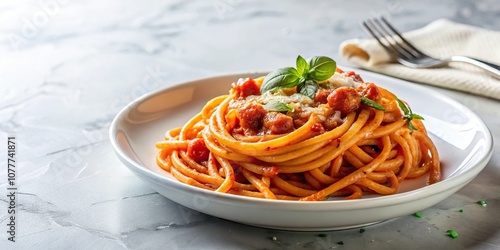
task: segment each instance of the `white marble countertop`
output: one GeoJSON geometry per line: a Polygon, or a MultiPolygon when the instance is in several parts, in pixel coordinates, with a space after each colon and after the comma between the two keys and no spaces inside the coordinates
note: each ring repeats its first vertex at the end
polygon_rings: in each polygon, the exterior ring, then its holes
{"type": "MultiPolygon", "coordinates": [[[[227,0],[201,1],[85,1],[47,0],[43,1],[5,1],[0,4],[0,135],[2,142],[0,180],[0,249],[310,249],[415,249],[500,249],[500,146],[496,145],[491,161],[475,179],[454,195],[423,212],[421,220],[410,215],[367,227],[362,235],[358,229],[322,232],[292,232],[252,227],[208,216],[178,205],[155,192],[123,166],[115,156],[108,138],[109,124],[118,111],[131,101],[144,94],[173,84],[202,77],[234,72],[272,69],[286,65],[298,55],[329,55],[342,64],[346,63],[338,54],[338,46],[342,40],[366,36],[358,23],[365,18],[386,14],[403,30],[418,28],[438,18],[445,18],[494,30],[500,30],[499,7],[497,0],[461,1],[378,1],[369,4],[364,1],[287,1],[227,0]],[[8,137],[16,137],[16,187],[15,242],[9,242],[10,202],[6,159],[8,137]],[[451,228],[460,233],[459,238],[453,239],[444,233],[451,228]],[[477,205],[476,200],[488,200],[487,208],[477,205]]],[[[459,92],[429,87],[453,98],[474,110],[489,127],[496,141],[500,141],[500,102],[459,92]]]]}

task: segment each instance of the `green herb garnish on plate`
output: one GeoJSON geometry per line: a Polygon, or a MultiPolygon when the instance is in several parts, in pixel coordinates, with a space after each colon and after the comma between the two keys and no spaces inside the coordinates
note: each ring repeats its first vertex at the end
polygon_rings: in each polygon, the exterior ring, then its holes
{"type": "Polygon", "coordinates": [[[484,207],[488,206],[487,205],[487,201],[483,200],[481,200],[477,201],[478,204],[484,207]]]}
{"type": "Polygon", "coordinates": [[[456,231],[452,230],[447,230],[448,235],[453,238],[456,239],[454,238],[458,238],[458,233],[456,231]]]}

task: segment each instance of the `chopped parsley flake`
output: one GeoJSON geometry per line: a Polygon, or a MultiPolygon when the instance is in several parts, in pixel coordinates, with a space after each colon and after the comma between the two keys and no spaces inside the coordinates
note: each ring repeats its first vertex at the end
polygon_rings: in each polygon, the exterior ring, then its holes
{"type": "Polygon", "coordinates": [[[477,200],[477,203],[484,207],[488,206],[487,205],[487,201],[483,200],[479,200],[478,202],[477,200]]]}
{"type": "Polygon", "coordinates": [[[419,218],[422,218],[422,216],[419,212],[415,212],[417,213],[414,213],[414,217],[415,216],[419,218]]]}
{"type": "Polygon", "coordinates": [[[363,229],[362,227],[359,231],[360,233],[364,233],[365,231],[364,227],[363,229]]]}
{"type": "Polygon", "coordinates": [[[458,233],[456,231],[452,230],[447,230],[448,235],[453,238],[456,239],[454,238],[458,238],[458,233]]]}

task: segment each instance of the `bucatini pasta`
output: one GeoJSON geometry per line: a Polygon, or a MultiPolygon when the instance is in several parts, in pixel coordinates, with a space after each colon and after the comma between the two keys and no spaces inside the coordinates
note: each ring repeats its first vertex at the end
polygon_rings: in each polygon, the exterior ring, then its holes
{"type": "Polygon", "coordinates": [[[409,178],[415,178],[427,175],[431,184],[440,181],[440,163],[436,147],[428,136],[420,116],[413,114],[409,106],[389,91],[371,82],[366,82],[357,74],[351,71],[345,72],[337,68],[334,61],[327,57],[316,57],[306,60],[299,56],[296,68],[283,68],[257,79],[248,78],[236,80],[227,94],[213,98],[190,120],[182,127],[170,129],[165,134],[164,139],[155,145],[159,150],[156,159],[158,165],[183,183],[214,191],[261,198],[310,201],[324,200],[330,197],[360,198],[367,193],[388,195],[396,193],[401,182],[409,178]]]}

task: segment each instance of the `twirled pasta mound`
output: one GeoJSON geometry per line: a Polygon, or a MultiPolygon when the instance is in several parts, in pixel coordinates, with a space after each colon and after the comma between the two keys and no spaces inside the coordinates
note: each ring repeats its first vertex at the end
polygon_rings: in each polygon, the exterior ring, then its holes
{"type": "Polygon", "coordinates": [[[310,201],[324,200],[330,197],[360,198],[367,193],[388,195],[396,193],[401,182],[407,179],[428,175],[430,185],[440,180],[440,163],[436,147],[428,136],[420,117],[411,113],[409,106],[387,90],[371,82],[364,82],[360,76],[353,72],[345,72],[337,68],[334,74],[326,80],[316,82],[317,88],[310,98],[297,86],[277,88],[261,93],[264,77],[240,79],[232,85],[229,94],[216,97],[207,103],[199,113],[181,127],[168,130],[164,139],[155,145],[159,150],[156,160],[159,166],[183,183],[214,191],[261,198],[310,201]]]}

